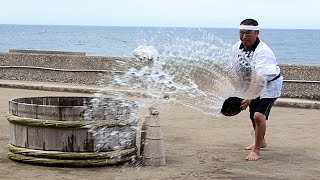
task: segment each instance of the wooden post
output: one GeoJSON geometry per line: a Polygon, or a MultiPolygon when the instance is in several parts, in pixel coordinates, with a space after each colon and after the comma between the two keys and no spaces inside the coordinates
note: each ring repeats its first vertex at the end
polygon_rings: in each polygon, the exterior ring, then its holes
{"type": "Polygon", "coordinates": [[[149,118],[148,116],[143,124],[144,128],[145,128],[141,137],[144,138],[141,145],[142,147],[143,145],[141,154],[142,156],[142,163],[143,165],[152,166],[160,166],[165,165],[165,155],[164,144],[161,126],[159,119],[159,112],[153,108],[150,108],[150,113],[149,118]]]}

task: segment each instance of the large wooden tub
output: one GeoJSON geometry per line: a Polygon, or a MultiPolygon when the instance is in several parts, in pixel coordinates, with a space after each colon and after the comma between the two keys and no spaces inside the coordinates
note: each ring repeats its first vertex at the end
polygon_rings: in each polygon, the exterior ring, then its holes
{"type": "Polygon", "coordinates": [[[88,166],[101,166],[118,164],[130,161],[136,153],[136,144],[135,140],[136,134],[136,128],[138,120],[131,117],[136,111],[137,107],[133,102],[124,100],[117,100],[106,98],[101,101],[92,103],[92,97],[30,97],[14,99],[9,101],[9,112],[6,116],[10,126],[10,138],[9,151],[8,155],[10,159],[21,162],[34,164],[60,166],[73,166],[77,167],[88,166]]]}

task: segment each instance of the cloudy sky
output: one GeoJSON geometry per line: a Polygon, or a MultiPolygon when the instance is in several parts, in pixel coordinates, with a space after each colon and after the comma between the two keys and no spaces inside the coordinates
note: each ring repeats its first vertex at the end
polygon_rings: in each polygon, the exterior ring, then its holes
{"type": "Polygon", "coordinates": [[[320,29],[320,0],[249,0],[245,1],[241,0],[53,0],[0,0],[1,4],[0,19],[0,24],[28,24],[51,25],[85,25],[108,26],[149,26],[172,27],[207,27],[228,28],[237,27],[240,21],[245,18],[254,18],[258,20],[262,28],[289,29],[320,29]]]}

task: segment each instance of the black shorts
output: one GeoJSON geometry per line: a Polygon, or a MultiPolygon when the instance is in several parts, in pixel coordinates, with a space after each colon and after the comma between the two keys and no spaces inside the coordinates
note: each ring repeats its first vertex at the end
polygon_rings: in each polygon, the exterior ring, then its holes
{"type": "Polygon", "coordinates": [[[254,114],[255,112],[259,112],[265,115],[266,116],[266,120],[268,120],[268,118],[272,105],[273,107],[274,101],[278,98],[262,98],[261,100],[259,96],[258,98],[254,99],[251,101],[249,106],[250,118],[253,122],[254,118],[254,114]]]}

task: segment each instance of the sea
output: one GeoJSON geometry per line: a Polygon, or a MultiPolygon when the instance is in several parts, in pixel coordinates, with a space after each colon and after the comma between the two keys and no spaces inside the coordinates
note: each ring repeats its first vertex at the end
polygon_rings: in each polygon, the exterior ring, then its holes
{"type": "MultiPolygon", "coordinates": [[[[161,53],[164,44],[169,44],[173,42],[178,38],[185,38],[191,40],[196,40],[201,36],[203,40],[204,33],[208,37],[213,37],[219,39],[223,42],[233,44],[239,40],[238,29],[234,28],[191,28],[177,27],[173,28],[161,27],[125,27],[103,26],[76,26],[54,25],[0,25],[0,52],[7,52],[11,49],[52,50],[59,51],[69,51],[86,52],[87,55],[94,56],[123,56],[127,57],[132,55],[133,50],[141,45],[148,46],[153,46],[161,53]]],[[[259,35],[260,39],[268,44],[275,54],[278,60],[279,64],[320,64],[320,29],[261,29],[259,35]]]]}

